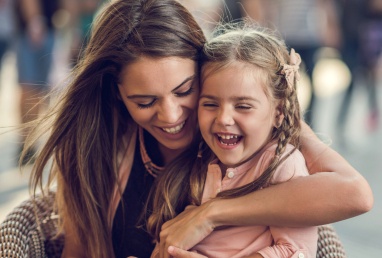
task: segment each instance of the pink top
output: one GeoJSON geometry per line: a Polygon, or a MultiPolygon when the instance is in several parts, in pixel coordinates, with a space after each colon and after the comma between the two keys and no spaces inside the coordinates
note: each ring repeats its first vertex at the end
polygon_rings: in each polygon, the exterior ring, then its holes
{"type": "MultiPolygon", "coordinates": [[[[211,234],[198,244],[191,249],[210,258],[216,257],[221,258],[227,257],[231,258],[240,257],[256,253],[260,253],[264,257],[296,257],[301,258],[312,257],[316,257],[318,235],[317,231],[317,227],[302,227],[296,228],[260,226],[233,226],[214,230],[211,234]]],[[[268,166],[273,156],[276,146],[275,142],[266,146],[261,152],[252,159],[236,168],[228,168],[223,179],[220,168],[216,160],[209,165],[207,175],[202,201],[205,202],[214,197],[220,191],[239,187],[253,181],[261,175],[268,166]]],[[[278,166],[271,180],[271,184],[278,184],[297,177],[309,175],[303,155],[296,149],[289,157],[278,166]]],[[[292,145],[287,145],[284,156],[294,148],[292,145]]]]}

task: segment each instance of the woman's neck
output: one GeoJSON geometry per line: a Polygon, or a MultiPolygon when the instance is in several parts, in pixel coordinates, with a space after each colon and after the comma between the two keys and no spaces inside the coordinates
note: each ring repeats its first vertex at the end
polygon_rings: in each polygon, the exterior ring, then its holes
{"type": "Polygon", "coordinates": [[[175,149],[170,149],[160,144],[159,145],[159,150],[162,155],[163,160],[164,164],[165,165],[166,165],[172,161],[182,153],[185,149],[179,149],[173,150],[175,149]]]}

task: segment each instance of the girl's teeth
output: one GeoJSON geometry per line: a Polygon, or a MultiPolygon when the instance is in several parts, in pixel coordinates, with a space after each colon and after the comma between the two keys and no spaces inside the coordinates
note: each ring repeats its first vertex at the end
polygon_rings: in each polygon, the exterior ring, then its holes
{"type": "Polygon", "coordinates": [[[238,135],[228,135],[222,134],[224,135],[218,134],[219,137],[223,139],[229,139],[238,138],[238,135]]]}
{"type": "Polygon", "coordinates": [[[220,143],[228,146],[232,146],[238,144],[240,142],[241,138],[241,136],[239,135],[233,135],[221,134],[217,134],[219,139],[220,143]]]}

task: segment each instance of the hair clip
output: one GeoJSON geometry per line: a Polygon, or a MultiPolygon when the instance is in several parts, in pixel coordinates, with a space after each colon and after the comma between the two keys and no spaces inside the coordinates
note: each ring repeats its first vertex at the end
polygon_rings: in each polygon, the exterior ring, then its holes
{"type": "Polygon", "coordinates": [[[281,73],[282,74],[284,75],[287,81],[289,87],[293,87],[295,77],[297,81],[300,80],[299,67],[301,62],[301,58],[299,54],[295,52],[296,51],[292,48],[290,53],[289,60],[289,64],[282,64],[282,68],[281,73]]]}

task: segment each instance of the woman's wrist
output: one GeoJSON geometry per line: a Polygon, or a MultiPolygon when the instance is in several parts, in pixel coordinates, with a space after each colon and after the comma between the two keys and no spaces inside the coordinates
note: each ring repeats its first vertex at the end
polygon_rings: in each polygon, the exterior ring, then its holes
{"type": "Polygon", "coordinates": [[[217,227],[224,225],[222,224],[221,223],[221,213],[219,213],[219,208],[218,210],[220,198],[216,198],[206,202],[201,206],[204,206],[205,216],[204,218],[206,223],[208,223],[212,229],[213,230],[217,227]]]}
{"type": "Polygon", "coordinates": [[[212,229],[222,226],[233,225],[242,225],[242,223],[238,222],[240,219],[234,210],[234,209],[231,205],[237,204],[240,207],[241,202],[236,199],[229,199],[215,198],[205,203],[206,207],[206,214],[205,218],[207,222],[211,225],[212,229]]]}

